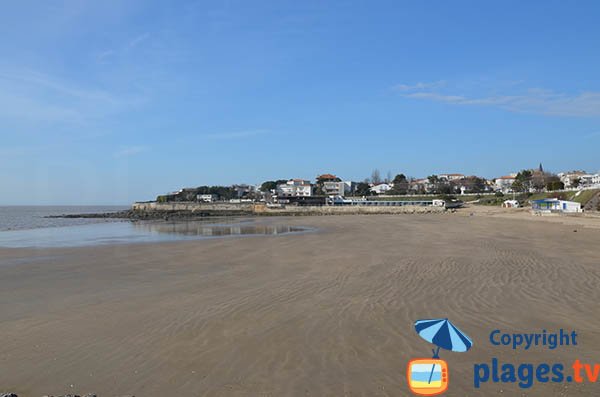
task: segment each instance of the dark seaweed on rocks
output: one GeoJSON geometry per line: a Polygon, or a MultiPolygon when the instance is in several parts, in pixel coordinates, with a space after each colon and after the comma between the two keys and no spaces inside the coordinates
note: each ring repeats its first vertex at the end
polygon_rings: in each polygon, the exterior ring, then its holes
{"type": "Polygon", "coordinates": [[[231,211],[212,211],[208,210],[204,211],[195,211],[179,210],[167,211],[163,210],[157,211],[143,211],[125,210],[125,211],[102,213],[69,214],[48,216],[48,218],[79,218],[102,219],[118,219],[141,220],[192,220],[215,216],[240,216],[253,215],[253,212],[231,211]]]}

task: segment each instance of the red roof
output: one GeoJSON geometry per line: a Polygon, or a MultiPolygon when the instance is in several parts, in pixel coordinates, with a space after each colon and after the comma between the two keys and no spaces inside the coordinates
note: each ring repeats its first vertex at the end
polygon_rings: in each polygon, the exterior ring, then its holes
{"type": "Polygon", "coordinates": [[[338,177],[332,174],[322,174],[317,177],[317,179],[335,179],[338,177]]]}

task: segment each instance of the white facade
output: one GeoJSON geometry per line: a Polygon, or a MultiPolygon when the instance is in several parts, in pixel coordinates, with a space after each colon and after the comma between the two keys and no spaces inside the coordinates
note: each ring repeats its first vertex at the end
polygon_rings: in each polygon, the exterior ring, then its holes
{"type": "Polygon", "coordinates": [[[562,172],[558,174],[557,175],[563,183],[565,188],[570,188],[575,187],[574,184],[575,180],[579,179],[580,181],[581,177],[581,176],[586,175],[586,173],[581,171],[574,171],[570,172],[562,172]]]}
{"type": "Polygon", "coordinates": [[[323,187],[324,193],[328,196],[344,196],[347,190],[346,189],[347,186],[345,182],[337,182],[329,181],[323,183],[323,187]]]}
{"type": "Polygon", "coordinates": [[[370,189],[373,192],[377,194],[384,194],[393,188],[393,185],[391,184],[383,183],[372,186],[370,189]]]}
{"type": "Polygon", "coordinates": [[[597,174],[587,174],[581,175],[579,176],[580,182],[580,186],[585,187],[593,187],[599,185],[600,185],[600,173],[595,173],[597,174]]]}
{"type": "Polygon", "coordinates": [[[440,174],[439,173],[438,178],[443,180],[450,181],[460,180],[465,178],[465,175],[461,174],[455,174],[457,173],[453,174],[440,174]]]}
{"type": "Polygon", "coordinates": [[[345,185],[344,187],[345,193],[350,193],[354,192],[354,191],[356,184],[355,182],[349,181],[343,181],[344,185],[345,185]]]}
{"type": "Polygon", "coordinates": [[[197,197],[197,201],[204,202],[213,202],[217,200],[217,195],[213,194],[198,194],[197,197]]]}
{"type": "Polygon", "coordinates": [[[554,212],[573,213],[582,212],[581,204],[577,202],[555,199],[543,199],[539,200],[532,201],[532,209],[534,212],[547,213],[554,212]]]}
{"type": "Polygon", "coordinates": [[[514,176],[501,176],[503,177],[496,178],[495,181],[494,186],[495,190],[504,192],[508,192],[512,191],[512,186],[516,179],[514,176]]]}
{"type": "Polygon", "coordinates": [[[288,183],[277,185],[277,192],[278,196],[287,197],[308,197],[312,196],[312,187],[309,181],[304,180],[300,179],[293,179],[286,182],[288,183]]]}

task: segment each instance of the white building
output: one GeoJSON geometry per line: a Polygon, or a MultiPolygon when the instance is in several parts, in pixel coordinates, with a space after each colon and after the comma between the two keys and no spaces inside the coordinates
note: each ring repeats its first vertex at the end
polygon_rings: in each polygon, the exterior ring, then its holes
{"type": "Polygon", "coordinates": [[[557,175],[563,183],[565,188],[570,188],[575,187],[574,184],[576,180],[581,180],[581,176],[585,175],[587,174],[583,171],[572,171],[568,172],[562,172],[558,174],[557,175]]]}
{"type": "Polygon", "coordinates": [[[346,194],[354,192],[356,187],[356,183],[352,181],[343,181],[344,185],[345,185],[344,189],[346,194]]]}
{"type": "Polygon", "coordinates": [[[393,188],[393,184],[384,183],[380,183],[371,187],[370,190],[371,191],[379,195],[384,194],[393,188]]]}
{"type": "Polygon", "coordinates": [[[561,200],[554,198],[544,199],[536,200],[532,201],[532,209],[534,212],[543,213],[559,212],[566,213],[573,213],[582,212],[581,205],[580,203],[571,201],[561,200]]]}
{"type": "Polygon", "coordinates": [[[516,179],[516,175],[512,174],[511,175],[505,176],[500,177],[495,179],[494,186],[495,190],[503,192],[508,192],[512,191],[512,186],[516,179]]]}
{"type": "Polygon", "coordinates": [[[278,185],[277,188],[277,195],[281,197],[308,197],[312,196],[312,186],[309,181],[301,179],[290,179],[287,183],[278,185]]]}
{"type": "Polygon", "coordinates": [[[440,174],[439,173],[438,178],[442,180],[451,181],[460,180],[465,178],[465,175],[456,173],[452,173],[454,174],[440,174]]]}
{"type": "Polygon", "coordinates": [[[578,184],[582,187],[594,187],[600,185],[600,173],[595,173],[597,174],[588,174],[580,175],[579,177],[580,183],[578,184]]]}
{"type": "Polygon", "coordinates": [[[202,202],[213,202],[217,200],[218,196],[215,194],[198,194],[197,197],[197,201],[202,202]]]}
{"type": "Polygon", "coordinates": [[[347,186],[344,182],[326,181],[327,182],[323,182],[323,190],[326,196],[344,196],[347,190],[346,191],[346,186],[347,186]]]}

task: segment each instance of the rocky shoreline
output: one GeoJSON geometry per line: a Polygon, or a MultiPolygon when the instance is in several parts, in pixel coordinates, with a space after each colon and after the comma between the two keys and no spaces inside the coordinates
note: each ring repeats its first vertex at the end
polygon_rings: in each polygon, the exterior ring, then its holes
{"type": "MultiPolygon", "coordinates": [[[[151,207],[137,208],[115,212],[72,214],[46,216],[50,218],[84,218],[107,219],[121,219],[135,221],[157,220],[186,221],[198,220],[209,217],[247,217],[258,216],[262,217],[269,216],[312,216],[366,214],[410,214],[443,213],[448,209],[435,206],[316,206],[294,206],[278,208],[263,208],[258,210],[251,206],[243,207],[226,207],[195,205],[183,205],[178,209],[159,207],[155,208],[151,207]]],[[[449,211],[454,212],[455,208],[449,211]]]]}
{"type": "Polygon", "coordinates": [[[100,213],[68,214],[47,216],[47,218],[69,218],[106,219],[126,219],[134,221],[151,220],[193,220],[202,219],[207,217],[238,216],[243,216],[256,215],[252,212],[230,211],[197,211],[179,210],[167,211],[163,210],[147,211],[124,210],[124,211],[100,213]]]}

